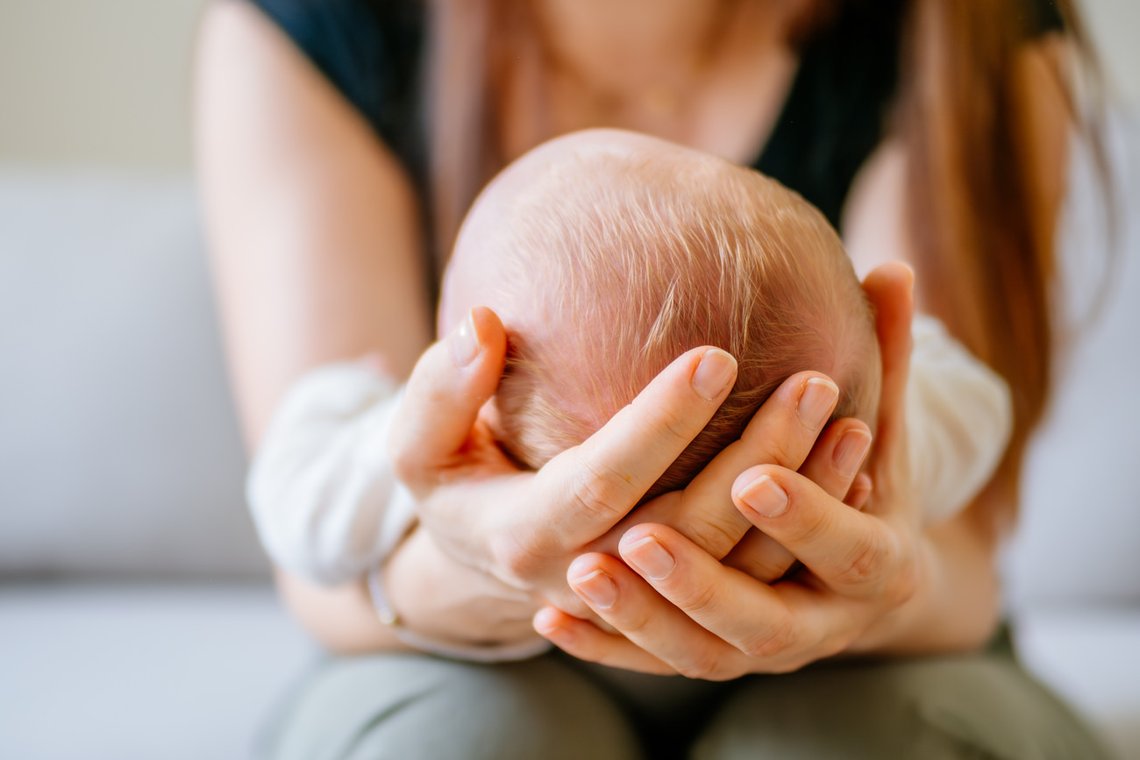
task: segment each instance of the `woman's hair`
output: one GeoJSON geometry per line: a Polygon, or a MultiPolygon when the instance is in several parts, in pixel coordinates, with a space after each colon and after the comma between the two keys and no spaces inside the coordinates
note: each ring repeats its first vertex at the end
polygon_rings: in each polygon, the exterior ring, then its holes
{"type": "MultiPolygon", "coordinates": [[[[906,218],[922,295],[931,310],[977,356],[999,372],[1012,387],[1015,419],[1013,439],[991,487],[1003,490],[1003,502],[1015,509],[1017,478],[1029,435],[1042,416],[1051,387],[1054,340],[1052,289],[1056,268],[1054,238],[1059,208],[1045,186],[1034,148],[1037,137],[1024,77],[1024,46],[1036,23],[1031,0],[902,0],[903,23],[898,94],[890,130],[907,147],[908,165],[906,218]]],[[[448,251],[463,214],[483,184],[504,164],[504,130],[497,120],[504,104],[523,88],[536,87],[543,60],[538,27],[527,4],[518,0],[437,0],[432,4],[430,176],[437,252],[448,251]]],[[[842,16],[837,7],[862,0],[816,0],[809,20],[795,25],[796,38],[842,16]]],[[[1057,0],[1070,39],[1085,61],[1096,65],[1072,0],[1057,0]]],[[[1071,96],[1071,82],[1058,80],[1060,91],[1071,96]]],[[[532,144],[554,135],[542,134],[540,121],[532,144]]],[[[1075,123],[1080,118],[1069,97],[1069,116],[1075,123]]]]}

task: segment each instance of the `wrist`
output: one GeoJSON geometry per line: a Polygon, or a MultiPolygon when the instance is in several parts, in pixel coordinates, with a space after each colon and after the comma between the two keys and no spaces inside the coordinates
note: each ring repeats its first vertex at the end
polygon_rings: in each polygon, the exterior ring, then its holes
{"type": "Polygon", "coordinates": [[[419,650],[461,659],[486,661],[522,659],[546,651],[547,645],[533,630],[529,620],[540,606],[527,595],[510,588],[454,560],[439,548],[426,530],[416,528],[386,565],[370,578],[374,600],[382,618],[387,613],[389,625],[401,640],[419,650]]]}

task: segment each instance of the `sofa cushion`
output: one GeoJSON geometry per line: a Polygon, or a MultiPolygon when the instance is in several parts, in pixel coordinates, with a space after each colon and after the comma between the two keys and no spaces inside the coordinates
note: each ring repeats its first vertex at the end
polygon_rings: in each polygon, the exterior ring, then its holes
{"type": "Polygon", "coordinates": [[[241,494],[244,459],[228,395],[191,182],[183,178],[32,173],[0,171],[0,352],[4,367],[0,381],[0,574],[195,576],[265,576],[267,565],[257,545],[241,494]]]}
{"type": "Polygon", "coordinates": [[[259,727],[315,657],[315,649],[288,618],[267,586],[56,586],[39,584],[19,587],[0,586],[0,630],[4,631],[0,660],[0,757],[27,760],[60,760],[94,758],[190,760],[249,757],[259,727]]]}

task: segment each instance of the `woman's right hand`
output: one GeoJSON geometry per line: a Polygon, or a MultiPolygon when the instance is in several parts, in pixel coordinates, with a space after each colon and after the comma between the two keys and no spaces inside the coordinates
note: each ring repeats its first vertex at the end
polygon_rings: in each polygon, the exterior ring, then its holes
{"type": "Polygon", "coordinates": [[[702,429],[726,397],[736,378],[736,361],[723,350],[705,347],[687,351],[654,379],[639,396],[586,442],[561,454],[537,472],[521,471],[498,447],[478,417],[481,407],[495,393],[505,360],[506,334],[498,317],[488,308],[475,308],[453,334],[431,346],[420,359],[408,383],[405,398],[394,424],[390,448],[397,474],[417,499],[421,522],[439,548],[454,559],[481,570],[509,586],[557,604],[587,612],[565,582],[568,564],[623,519],[645,492],[702,429]]]}

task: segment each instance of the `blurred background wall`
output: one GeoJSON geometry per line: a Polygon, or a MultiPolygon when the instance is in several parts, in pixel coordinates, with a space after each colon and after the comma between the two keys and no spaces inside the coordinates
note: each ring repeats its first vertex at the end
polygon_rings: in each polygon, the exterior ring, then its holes
{"type": "Polygon", "coordinates": [[[42,165],[104,166],[163,171],[185,171],[190,165],[190,131],[189,124],[190,56],[196,22],[205,0],[0,0],[0,162],[42,165]]]}
{"type": "MultiPolygon", "coordinates": [[[[191,163],[188,110],[190,80],[189,59],[196,19],[206,0],[0,0],[0,162],[45,165],[111,166],[164,171],[187,169],[191,163]]],[[[1102,50],[1113,82],[1124,98],[1134,105],[1140,103],[1140,51],[1140,3],[1136,0],[1082,0],[1092,31],[1102,50]]]]}

